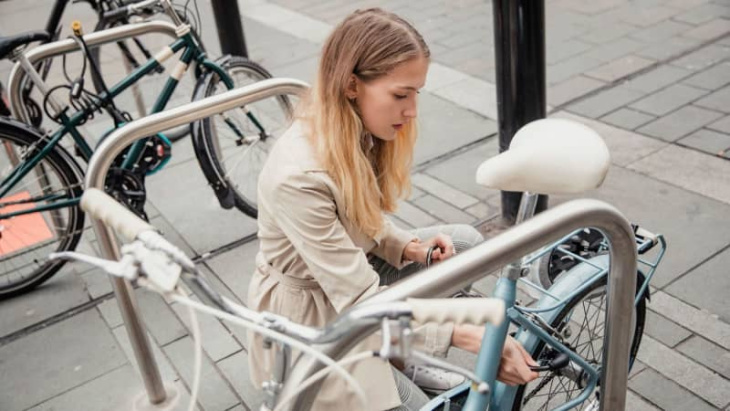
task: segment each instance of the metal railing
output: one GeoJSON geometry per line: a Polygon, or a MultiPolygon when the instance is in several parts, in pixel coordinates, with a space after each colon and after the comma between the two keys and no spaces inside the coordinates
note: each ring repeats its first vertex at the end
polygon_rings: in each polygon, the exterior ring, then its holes
{"type": "MultiPolygon", "coordinates": [[[[95,151],[89,163],[85,178],[85,187],[103,190],[106,177],[113,160],[129,145],[140,139],[171,128],[195,121],[273,96],[285,94],[300,94],[309,88],[306,83],[291,79],[269,79],[165,111],[154,114],[129,123],[107,136],[95,151]]],[[[137,309],[132,287],[127,280],[113,277],[114,290],[140,370],[149,399],[152,404],[165,402],[166,395],[155,360],[151,351],[145,330],[137,309]]],[[[100,221],[92,220],[93,225],[103,258],[120,260],[119,247],[112,230],[100,221]]]]}
{"type": "MultiPolygon", "coordinates": [[[[33,76],[32,71],[22,65],[27,64],[31,66],[44,59],[78,51],[80,46],[72,39],[66,39],[38,46],[26,53],[27,62],[19,62],[14,65],[9,76],[8,85],[8,94],[11,112],[14,118],[24,122],[28,122],[28,117],[21,100],[21,89],[23,77],[27,75],[33,76]]],[[[173,24],[161,21],[148,22],[126,25],[84,35],[84,40],[89,47],[97,46],[108,43],[149,33],[157,33],[166,34],[173,38],[177,38],[176,29],[173,24]]],[[[43,82],[39,79],[31,78],[37,87],[43,82]]]]}
{"type": "MultiPolygon", "coordinates": [[[[550,242],[555,241],[573,230],[587,226],[602,230],[611,244],[611,258],[604,357],[607,365],[603,370],[600,401],[602,410],[623,410],[625,405],[631,332],[631,317],[636,278],[637,255],[634,234],[628,221],[616,208],[596,200],[575,200],[549,210],[441,264],[398,283],[366,300],[363,305],[398,301],[410,297],[432,297],[447,296],[491,272],[550,242]]],[[[287,79],[271,79],[149,116],[129,123],[106,138],[92,157],[86,176],[86,187],[103,188],[105,178],[114,158],[128,145],[146,136],[265,98],[281,94],[298,94],[308,87],[304,82],[287,79]]],[[[157,367],[146,343],[146,337],[131,297],[129,283],[115,278],[115,290],[130,336],[136,354],[151,401],[153,397],[150,387],[156,384],[161,387],[157,367]]],[[[304,356],[291,371],[280,395],[285,396],[300,386],[301,382],[322,368],[321,364],[304,356]]],[[[339,341],[322,347],[325,354],[338,360],[356,344],[363,334],[375,331],[378,326],[361,326],[339,341]]],[[[104,258],[119,259],[119,250],[112,230],[99,221],[92,221],[104,258]]],[[[319,386],[314,385],[300,395],[291,408],[297,410],[308,410],[319,386]]]]}

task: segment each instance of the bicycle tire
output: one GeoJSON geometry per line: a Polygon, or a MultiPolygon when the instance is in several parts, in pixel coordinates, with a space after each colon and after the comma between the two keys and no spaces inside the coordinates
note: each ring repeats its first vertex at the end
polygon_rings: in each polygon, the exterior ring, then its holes
{"type": "MultiPolygon", "coordinates": [[[[55,210],[26,214],[0,221],[0,300],[27,292],[51,278],[64,265],[64,261],[50,261],[46,258],[50,252],[56,252],[74,250],[78,244],[84,228],[84,214],[79,204],[55,210]],[[26,230],[30,226],[34,230],[26,230]]],[[[42,195],[59,194],[74,199],[80,197],[83,191],[82,172],[78,165],[63,147],[57,145],[0,200],[0,214],[15,211],[24,206],[15,203],[35,197],[33,186],[39,186],[38,190],[42,195]],[[40,173],[48,178],[47,182],[41,180],[40,173]],[[61,184],[60,189],[53,186],[54,181],[61,184]]],[[[16,156],[25,152],[43,137],[25,125],[14,120],[2,119],[0,123],[0,147],[0,166],[3,181],[19,157],[12,159],[13,152],[16,156]]]]}
{"type": "MultiPolygon", "coordinates": [[[[518,388],[514,400],[512,410],[550,410],[570,399],[572,394],[579,394],[582,390],[574,380],[557,372],[544,372],[535,380],[518,388]],[[550,393],[544,394],[540,391],[532,392],[546,387],[550,389],[555,388],[565,390],[555,403],[551,401],[550,393]],[[525,401],[525,392],[532,395],[525,401]],[[539,402],[547,396],[546,403],[539,402]],[[567,387],[575,387],[574,391],[567,387]]],[[[587,289],[567,302],[550,326],[561,332],[565,332],[565,327],[569,324],[576,325],[568,321],[568,316],[574,314],[574,309],[588,298],[601,298],[600,306],[605,306],[607,278],[605,275],[602,280],[597,281],[587,289]]],[[[630,353],[630,358],[632,365],[637,355],[643,334],[646,312],[646,296],[639,301],[632,317],[634,324],[633,335],[630,353]]],[[[589,348],[595,358],[587,358],[591,362],[602,361],[603,347],[602,343],[603,333],[587,342],[579,342],[583,329],[567,338],[573,348],[583,347],[583,352],[578,351],[586,359],[585,353],[589,348]],[[600,341],[601,345],[596,348],[595,341],[600,341]]],[[[552,353],[552,349],[540,341],[531,354],[537,361],[552,353]]],[[[597,310],[596,321],[604,321],[605,307],[597,310]]],[[[639,274],[637,289],[643,281],[643,275],[639,274]]],[[[578,409],[582,409],[590,401],[590,397],[578,409]]]]}
{"type": "MultiPolygon", "coordinates": [[[[249,216],[256,218],[258,214],[256,188],[259,174],[270,149],[281,134],[289,125],[293,111],[290,99],[285,95],[280,95],[245,106],[264,127],[267,135],[263,139],[242,109],[237,108],[221,114],[204,119],[192,127],[194,135],[199,129],[202,138],[193,138],[193,142],[202,142],[203,158],[211,164],[216,173],[205,173],[210,183],[215,187],[223,185],[232,189],[234,206],[249,216]],[[234,122],[239,129],[256,136],[254,142],[242,142],[232,131],[227,122],[234,122]],[[242,172],[241,166],[244,162],[242,157],[229,162],[233,154],[242,150],[244,155],[251,154],[245,159],[246,166],[253,166],[250,170],[242,172]]],[[[268,71],[254,62],[238,56],[230,56],[222,61],[221,65],[233,80],[237,88],[273,77],[268,71]],[[242,77],[247,77],[250,82],[246,82],[242,77]]],[[[197,88],[195,99],[209,97],[227,90],[216,73],[209,71],[197,88]]],[[[201,167],[206,168],[201,162],[201,167]]]]}

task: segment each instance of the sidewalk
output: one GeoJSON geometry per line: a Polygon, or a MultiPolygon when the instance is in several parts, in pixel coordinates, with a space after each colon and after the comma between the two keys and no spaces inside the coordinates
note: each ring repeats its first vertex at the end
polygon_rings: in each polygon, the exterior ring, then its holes
{"type": "MultiPolygon", "coordinates": [[[[730,2],[702,0],[555,0],[546,2],[548,102],[552,116],[576,119],[596,129],[609,144],[613,165],[603,187],[586,195],[612,203],[630,219],[666,236],[669,250],[652,283],[653,289],[641,351],[630,379],[627,410],[730,410],[730,276],[730,95],[730,2]]],[[[422,32],[431,49],[433,60],[419,109],[421,135],[417,146],[412,195],[393,217],[404,228],[445,223],[470,223],[487,232],[499,212],[499,193],[476,186],[473,175],[480,162],[497,152],[495,91],[491,2],[479,0],[442,1],[239,0],[250,56],[276,75],[312,81],[321,43],[335,24],[355,8],[382,6],[409,19],[422,32]]],[[[144,391],[108,279],[97,271],[80,265],[68,267],[35,292],[0,304],[0,410],[125,410],[133,397],[144,391]]],[[[256,222],[238,212],[221,210],[198,169],[189,141],[175,144],[173,163],[147,181],[151,222],[191,256],[203,256],[200,266],[226,295],[244,303],[257,245],[255,240],[231,248],[227,246],[256,233],[256,222]]],[[[198,409],[207,411],[256,409],[261,397],[249,382],[245,332],[203,316],[205,362],[198,409]]],[[[163,378],[186,396],[192,381],[192,347],[185,310],[143,290],[136,292],[163,378]]],[[[3,35],[42,26],[50,8],[46,1],[0,1],[0,25],[3,35]]],[[[212,57],[220,54],[209,3],[200,1],[204,40],[212,57]]],[[[91,228],[85,234],[79,251],[93,253],[98,249],[91,228]]],[[[477,290],[488,295],[497,278],[490,275],[476,285],[477,290]]],[[[469,362],[472,357],[452,349],[454,361],[469,362]]],[[[0,74],[5,82],[10,66],[0,63],[0,74]]],[[[551,206],[573,198],[556,196],[550,199],[551,206]]],[[[116,70],[114,60],[106,60],[104,72],[116,70]]]]}

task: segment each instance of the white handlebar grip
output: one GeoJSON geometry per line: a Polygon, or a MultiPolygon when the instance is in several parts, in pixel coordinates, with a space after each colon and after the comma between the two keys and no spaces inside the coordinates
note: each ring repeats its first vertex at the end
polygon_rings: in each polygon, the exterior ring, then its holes
{"type": "Polygon", "coordinates": [[[505,316],[505,305],[503,300],[494,298],[442,298],[440,299],[407,299],[406,301],[411,307],[413,315],[413,319],[421,323],[431,322],[442,323],[450,322],[459,323],[467,323],[477,325],[482,325],[486,323],[497,325],[503,321],[505,316]]]}
{"type": "Polygon", "coordinates": [[[115,232],[122,236],[123,239],[128,242],[134,241],[139,234],[144,231],[155,230],[155,228],[137,216],[113,198],[99,189],[91,188],[84,191],[81,200],[81,208],[95,219],[101,220],[106,225],[112,227],[115,232]]]}

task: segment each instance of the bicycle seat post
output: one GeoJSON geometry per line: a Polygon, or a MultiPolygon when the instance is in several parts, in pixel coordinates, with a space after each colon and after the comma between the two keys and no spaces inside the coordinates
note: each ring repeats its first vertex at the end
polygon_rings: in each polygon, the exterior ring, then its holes
{"type": "Polygon", "coordinates": [[[520,203],[518,212],[516,217],[515,224],[519,224],[528,219],[534,216],[538,198],[538,194],[533,193],[525,191],[522,195],[520,203]]]}

